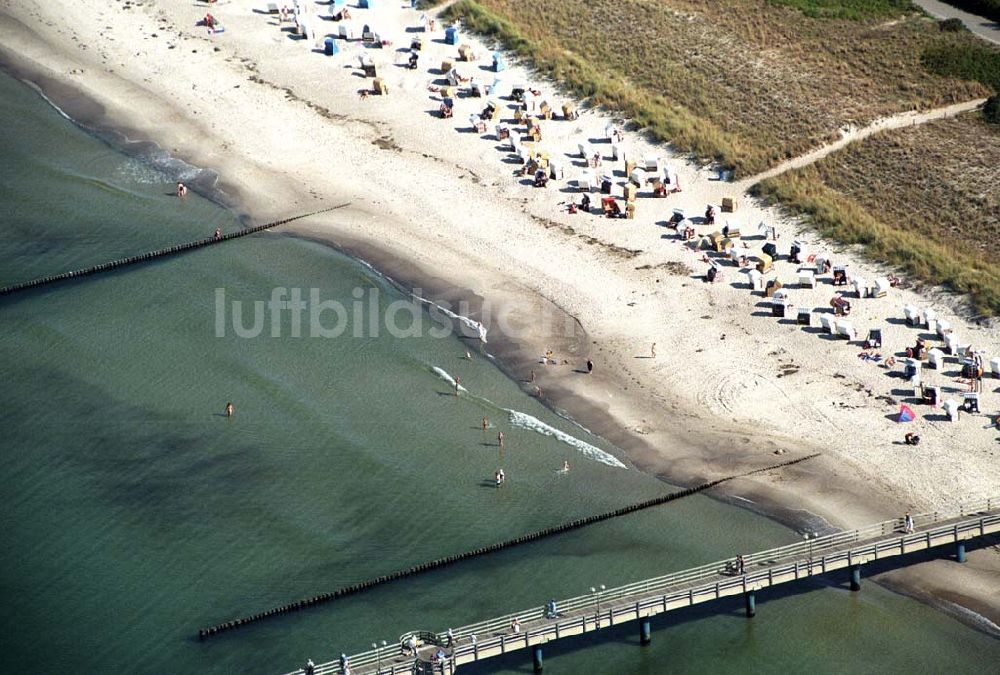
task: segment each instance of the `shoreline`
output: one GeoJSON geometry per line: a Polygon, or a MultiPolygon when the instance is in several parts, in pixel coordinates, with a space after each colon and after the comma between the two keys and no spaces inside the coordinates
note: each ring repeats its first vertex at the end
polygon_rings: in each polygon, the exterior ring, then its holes
{"type": "MultiPolygon", "coordinates": [[[[608,398],[581,391],[582,387],[622,393],[647,381],[646,375],[603,367],[583,385],[563,366],[536,366],[542,373],[543,403],[619,447],[637,469],[681,486],[733,472],[734,467],[752,468],[774,462],[775,450],[786,450],[789,459],[822,447],[817,441],[806,442],[769,429],[748,433],[745,423],[725,420],[663,390],[644,401],[644,395],[608,398]],[[656,426],[653,431],[628,422],[637,418],[656,426]],[[675,420],[661,422],[667,409],[675,420]],[[669,447],[670,455],[657,448],[669,447]]],[[[523,280],[486,269],[472,276],[472,283],[461,284],[445,275],[430,272],[438,267],[429,246],[407,258],[389,246],[365,232],[364,220],[395,224],[404,215],[398,211],[377,217],[371,207],[359,204],[340,213],[346,223],[317,218],[317,224],[292,227],[273,234],[313,238],[366,262],[405,288],[421,288],[429,298],[442,302],[465,300],[480,308],[485,299],[504,295],[502,302],[515,308],[534,307],[539,298],[575,319],[584,329],[589,321],[570,306],[556,303],[548,292],[525,285],[523,280]]],[[[786,524],[797,522],[794,513],[807,513],[803,521],[832,522],[841,526],[876,519],[878,514],[897,514],[906,508],[898,495],[879,494],[877,500],[867,484],[844,474],[850,471],[835,456],[828,454],[778,476],[741,480],[711,496],[752,510],[786,524]]],[[[188,153],[180,142],[169,155],[190,158],[193,166],[218,166],[219,188],[234,199],[230,208],[251,220],[265,220],[283,208],[271,195],[285,188],[297,203],[367,196],[363,179],[350,184],[340,193],[306,194],[305,187],[256,165],[250,171],[226,172],[239,158],[220,158],[218,164],[199,162],[197,144],[188,153]]],[[[517,382],[527,364],[535,363],[545,347],[577,361],[596,354],[608,343],[593,340],[585,329],[583,334],[557,344],[548,336],[530,336],[517,340],[493,331],[488,347],[502,371],[517,382]]],[[[70,77],[48,76],[37,63],[39,86],[48,87],[56,104],[74,115],[73,105],[79,105],[83,125],[88,127],[87,111],[97,124],[121,130],[126,138],[153,138],[142,129],[142,123],[121,118],[127,106],[111,111],[90,92],[72,86],[70,77]]],[[[174,138],[203,125],[181,116],[174,138]]],[[[989,608],[997,614],[988,617],[996,623],[1000,618],[1000,603],[989,608]]],[[[174,106],[157,99],[154,109],[168,110],[174,106]]],[[[378,132],[378,123],[367,124],[368,136],[378,132]]],[[[447,163],[447,158],[425,158],[426,163],[447,163]]],[[[435,239],[425,233],[413,232],[417,240],[435,239]]],[[[173,146],[168,135],[161,148],[173,146]]],[[[357,144],[365,144],[368,138],[360,134],[357,144]]],[[[941,598],[948,593],[963,594],[941,588],[941,598]]]]}

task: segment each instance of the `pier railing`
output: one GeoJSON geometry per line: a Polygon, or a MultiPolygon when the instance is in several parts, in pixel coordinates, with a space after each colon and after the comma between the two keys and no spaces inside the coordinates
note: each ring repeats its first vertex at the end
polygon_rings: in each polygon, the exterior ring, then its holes
{"type": "MultiPolygon", "coordinates": [[[[700,581],[711,581],[712,591],[718,598],[735,588],[746,588],[781,575],[823,573],[828,565],[835,569],[853,557],[879,557],[879,553],[889,550],[906,550],[907,545],[928,542],[959,527],[968,530],[982,529],[985,520],[1000,522],[1000,514],[972,520],[961,525],[933,526],[944,521],[966,518],[1000,509],[1000,496],[962,503],[954,509],[912,515],[914,528],[920,532],[905,533],[905,518],[896,518],[854,530],[830,534],[767,550],[743,555],[745,574],[734,574],[731,567],[736,557],[649,579],[556,602],[559,614],[564,617],[581,616],[568,620],[581,622],[582,627],[598,622],[618,623],[617,616],[626,614],[633,617],[644,610],[707,591],[698,589],[700,581]],[[636,601],[625,606],[619,602],[626,597],[636,601]],[[852,545],[870,543],[857,547],[852,545]]],[[[508,632],[514,620],[527,624],[545,619],[545,608],[539,606],[452,629],[456,645],[452,658],[498,646],[514,648],[526,646],[530,637],[525,633],[512,634],[508,632]],[[470,638],[477,635],[477,643],[473,645],[470,638]]],[[[373,672],[378,664],[384,662],[378,672],[383,675],[410,672],[412,665],[389,662],[400,653],[398,644],[351,655],[350,662],[352,672],[363,670],[373,672]]],[[[423,631],[403,634],[401,642],[411,635],[416,636],[421,644],[446,645],[446,634],[423,631]]],[[[564,620],[557,624],[533,628],[530,632],[531,641],[572,628],[564,620]]],[[[315,666],[315,675],[334,675],[342,672],[338,661],[315,666]]],[[[302,675],[300,670],[288,675],[302,675]]]]}

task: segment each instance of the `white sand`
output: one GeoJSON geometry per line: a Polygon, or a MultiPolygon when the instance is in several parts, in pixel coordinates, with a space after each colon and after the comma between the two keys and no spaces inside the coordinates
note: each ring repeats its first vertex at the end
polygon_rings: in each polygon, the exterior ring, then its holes
{"type": "MultiPolygon", "coordinates": [[[[936,420],[942,412],[914,404],[919,421],[903,426],[893,419],[910,386],[857,357],[861,349],[772,318],[736,267],[725,265],[725,282],[706,285],[698,278],[708,266],[661,224],[676,206],[696,216],[726,195],[740,198],[737,214],[719,214],[739,222],[750,254],[761,250],[755,227],[762,221],[777,228],[781,253],[798,237],[870,281],[883,272],[799,229],[772,209],[763,209],[709,172],[628,132],[626,144],[633,156],[659,155],[678,169],[683,192],[663,198],[640,197],[635,221],[565,213],[564,201],[581,197],[562,180],[538,190],[511,174],[519,167],[491,136],[471,133],[467,116],[482,109],[483,98],[458,98],[454,120],[439,119],[437,95],[428,91],[442,59],[456,57],[456,47],[443,45],[443,30],[423,36],[426,44],[416,72],[394,64],[420,14],[395,2],[378,2],[376,11],[353,9],[356,27],[369,23],[396,44],[378,51],[350,42],[333,58],[314,51],[319,44],[291,39],[272,16],[254,12],[265,3],[234,0],[209,6],[227,32],[210,37],[195,25],[207,6],[176,0],[131,4],[93,0],[42,3],[8,0],[0,9],[0,45],[5,59],[33,71],[38,81],[67,84],[104,107],[98,119],[155,140],[192,164],[218,170],[228,188],[259,221],[350,200],[352,205],[293,229],[339,242],[361,255],[390,265],[394,276],[442,288],[459,288],[511,313],[511,324],[530,328],[507,343],[506,364],[524,376],[533,367],[544,396],[619,444],[639,466],[683,482],[762,465],[819,449],[825,456],[790,471],[736,483],[729,492],[817,512],[841,527],[1000,493],[1000,437],[987,414],[998,409],[997,380],[985,379],[981,416],[962,415],[957,424],[936,420]],[[536,311],[554,306],[580,320],[587,341],[547,334],[537,325],[536,311]],[[357,54],[372,53],[391,93],[361,101],[356,91],[372,82],[359,76],[357,54]],[[549,346],[570,365],[540,366],[535,359],[549,346]],[[687,263],[695,275],[677,275],[657,266],[670,262],[687,263]],[[593,377],[574,372],[589,356],[598,366],[593,377]],[[918,448],[901,444],[908,429],[924,439],[918,448]],[[658,358],[644,358],[656,342],[658,358]],[[776,459],[775,447],[791,453],[776,459]]],[[[862,339],[871,327],[883,328],[885,357],[913,343],[921,330],[886,321],[901,319],[903,305],[933,306],[963,340],[1000,357],[1000,334],[958,318],[944,294],[893,289],[887,298],[854,300],[851,321],[862,339]]],[[[576,177],[575,140],[603,137],[607,117],[587,111],[576,121],[542,121],[543,148],[565,163],[567,180],[576,177]]],[[[826,307],[834,291],[827,278],[813,290],[795,288],[796,266],[782,259],[774,266],[796,305],[826,307]]],[[[925,369],[924,380],[942,385],[946,397],[961,398],[952,363],[941,373],[925,369]]],[[[557,111],[566,98],[514,67],[502,77],[532,81],[557,111]]],[[[489,83],[484,59],[459,67],[489,83]]],[[[462,34],[484,58],[490,51],[462,34]]],[[[334,23],[312,21],[331,33],[334,23]]],[[[623,166],[606,160],[603,170],[623,166]]],[[[596,143],[607,158],[610,146],[596,143]]]]}

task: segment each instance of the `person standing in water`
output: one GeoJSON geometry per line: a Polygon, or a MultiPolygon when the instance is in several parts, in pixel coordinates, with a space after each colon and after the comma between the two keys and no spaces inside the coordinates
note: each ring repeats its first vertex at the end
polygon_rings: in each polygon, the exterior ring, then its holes
{"type": "Polygon", "coordinates": [[[502,431],[499,431],[498,434],[497,438],[499,446],[502,450],[504,447],[504,435],[502,431]]]}
{"type": "Polygon", "coordinates": [[[188,193],[188,188],[182,182],[178,182],[176,192],[177,197],[186,197],[188,193]]]}
{"type": "Polygon", "coordinates": [[[482,427],[483,431],[486,431],[489,427],[489,422],[488,417],[484,416],[482,420],[482,427]]]}
{"type": "Polygon", "coordinates": [[[225,407],[225,417],[233,417],[235,413],[235,408],[233,402],[228,402],[225,407]]]}
{"type": "Polygon", "coordinates": [[[570,465],[568,460],[564,460],[563,467],[562,471],[569,471],[570,469],[570,465]]]}
{"type": "Polygon", "coordinates": [[[459,396],[460,389],[461,385],[461,378],[456,376],[455,381],[455,397],[459,396]]]}

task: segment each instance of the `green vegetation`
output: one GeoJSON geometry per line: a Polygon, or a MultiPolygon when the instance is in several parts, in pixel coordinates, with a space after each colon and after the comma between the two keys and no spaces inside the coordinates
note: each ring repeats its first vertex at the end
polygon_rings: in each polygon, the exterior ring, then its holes
{"type": "Polygon", "coordinates": [[[995,92],[1000,92],[1000,51],[984,44],[972,43],[963,40],[959,42],[947,42],[927,48],[921,56],[922,64],[931,71],[940,75],[978,81],[990,88],[995,92]]]}
{"type": "Polygon", "coordinates": [[[949,18],[939,22],[939,27],[942,32],[962,32],[967,30],[966,26],[960,19],[954,18],[949,18]]]}
{"type": "MultiPolygon", "coordinates": [[[[908,109],[932,107],[991,93],[980,84],[928,71],[920,66],[920,54],[943,40],[936,24],[917,12],[904,10],[910,3],[875,1],[868,11],[871,16],[895,8],[892,22],[879,15],[859,20],[805,18],[798,8],[763,0],[733,0],[723,3],[706,0],[533,0],[529,12],[519,0],[461,0],[446,10],[447,19],[462,19],[470,30],[495,38],[592,105],[618,110],[680,150],[717,161],[741,176],[756,173],[827,142],[846,124],[863,125],[874,119],[908,109]]],[[[948,34],[948,44],[975,40],[970,35],[948,34]]],[[[857,9],[870,4],[841,2],[857,9]]]]}
{"type": "Polygon", "coordinates": [[[1000,125],[1000,95],[994,95],[987,100],[983,109],[983,116],[985,121],[992,124],[1000,125]]]}
{"type": "Polygon", "coordinates": [[[957,7],[971,13],[978,15],[1000,22],[1000,0],[942,0],[947,4],[957,7]]]}
{"type": "Polygon", "coordinates": [[[803,217],[823,235],[848,244],[863,244],[869,257],[899,267],[910,278],[946,286],[968,295],[976,311],[984,315],[1000,315],[1000,151],[1000,132],[970,114],[913,128],[896,130],[868,138],[811,166],[770,179],[754,187],[754,193],[803,217]]]}
{"type": "Polygon", "coordinates": [[[912,11],[914,6],[910,0],[767,0],[773,4],[787,5],[796,8],[808,16],[815,18],[840,19],[860,20],[874,16],[883,16],[912,11]]]}

